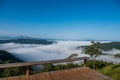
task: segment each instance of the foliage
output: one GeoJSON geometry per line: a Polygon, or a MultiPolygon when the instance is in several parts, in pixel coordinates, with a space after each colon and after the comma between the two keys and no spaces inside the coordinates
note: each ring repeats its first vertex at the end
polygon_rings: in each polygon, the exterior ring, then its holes
{"type": "MultiPolygon", "coordinates": [[[[4,69],[0,69],[0,77],[4,77],[15,76],[26,73],[23,71],[25,71],[25,67],[20,67],[22,68],[10,68],[4,69]]],[[[0,50],[0,64],[10,63],[21,62],[23,61],[19,59],[15,57],[15,56],[8,52],[3,50],[0,50]]]]}
{"type": "Polygon", "coordinates": [[[120,58],[120,53],[118,53],[113,56],[116,58],[120,58]]]}
{"type": "Polygon", "coordinates": [[[75,54],[71,54],[68,58],[69,59],[74,58],[78,56],[78,54],[74,53],[75,54]]]}
{"type": "Polygon", "coordinates": [[[79,64],[67,63],[65,64],[56,64],[58,65],[48,64],[44,65],[44,68],[40,71],[43,72],[47,72],[52,71],[61,70],[73,68],[80,67],[80,65],[79,64]]]}
{"type": "MultiPolygon", "coordinates": [[[[111,50],[115,48],[116,49],[120,49],[120,42],[112,42],[108,43],[101,43],[100,46],[101,46],[100,49],[106,51],[107,51],[111,50]]],[[[78,49],[83,48],[83,49],[87,47],[88,46],[79,46],[75,48],[78,49]]]]}
{"type": "Polygon", "coordinates": [[[108,43],[102,43],[101,45],[101,49],[107,51],[108,51],[114,48],[116,49],[120,49],[120,42],[112,42],[108,43]]]}
{"type": "MultiPolygon", "coordinates": [[[[67,63],[65,64],[56,64],[58,65],[48,64],[44,65],[44,68],[40,71],[43,72],[47,72],[52,71],[61,70],[73,68],[80,67],[84,66],[84,64],[82,64],[76,63],[78,64],[71,63],[67,63]]],[[[96,61],[98,60],[95,61],[96,69],[100,69],[99,70],[104,68],[105,67],[112,65],[114,64],[112,63],[110,63],[102,61],[96,61]]],[[[92,62],[91,61],[87,61],[87,66],[93,69],[92,62]]],[[[115,67],[114,66],[114,68],[115,68],[115,67]]]]}
{"type": "Polygon", "coordinates": [[[100,49],[100,43],[98,42],[92,42],[91,41],[92,45],[86,47],[83,51],[83,53],[88,54],[93,58],[95,59],[98,55],[102,54],[101,50],[100,49]]]}
{"type": "Polygon", "coordinates": [[[92,57],[93,65],[93,69],[95,69],[95,62],[93,61],[95,61],[97,56],[101,55],[102,53],[100,49],[100,44],[102,43],[96,42],[93,41],[92,43],[91,41],[92,45],[88,46],[84,49],[83,48],[83,53],[90,55],[91,59],[92,57]]]}
{"type": "Polygon", "coordinates": [[[45,64],[44,66],[43,64],[43,69],[40,71],[43,72],[54,71],[55,70],[55,66],[52,64],[45,64]]]}
{"type": "Polygon", "coordinates": [[[26,73],[25,72],[26,68],[24,67],[18,68],[20,67],[15,67],[17,68],[12,68],[0,69],[1,73],[0,71],[0,77],[8,77],[21,75],[26,73]]]}
{"type": "MultiPolygon", "coordinates": [[[[103,62],[105,61],[100,61],[96,60],[95,62],[94,60],[96,70],[97,69],[101,69],[105,67],[113,64],[114,63],[103,62]]],[[[87,61],[87,66],[92,69],[93,69],[93,66],[92,61],[87,61]]]]}
{"type": "Polygon", "coordinates": [[[20,62],[23,61],[17,58],[13,55],[6,51],[2,50],[0,50],[0,64],[5,63],[11,63],[16,62],[20,62]]]}
{"type": "Polygon", "coordinates": [[[114,64],[107,66],[102,69],[98,70],[100,72],[103,74],[112,78],[115,80],[120,80],[120,64],[114,64]]]}

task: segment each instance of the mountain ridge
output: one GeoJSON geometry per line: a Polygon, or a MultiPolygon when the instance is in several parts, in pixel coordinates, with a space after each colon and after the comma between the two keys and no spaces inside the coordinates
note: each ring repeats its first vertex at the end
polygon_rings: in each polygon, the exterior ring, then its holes
{"type": "Polygon", "coordinates": [[[46,45],[54,43],[54,41],[49,41],[45,39],[36,39],[28,38],[30,39],[21,38],[19,39],[14,39],[4,40],[0,40],[0,44],[9,43],[13,43],[11,42],[15,43],[26,44],[42,44],[46,45]]]}

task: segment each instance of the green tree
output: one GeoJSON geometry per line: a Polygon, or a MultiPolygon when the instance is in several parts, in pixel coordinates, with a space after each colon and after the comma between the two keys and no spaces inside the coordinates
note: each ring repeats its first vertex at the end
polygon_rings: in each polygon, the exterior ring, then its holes
{"type": "Polygon", "coordinates": [[[120,53],[118,53],[113,56],[116,58],[120,58],[120,53]]]}
{"type": "MultiPolygon", "coordinates": [[[[68,58],[69,59],[75,58],[79,55],[75,53],[71,54],[68,58]]],[[[70,64],[73,64],[73,61],[71,61],[70,64]]]]}
{"type": "Polygon", "coordinates": [[[74,58],[78,56],[78,54],[74,53],[75,54],[71,54],[68,58],[69,59],[74,58]]]}
{"type": "Polygon", "coordinates": [[[95,65],[96,57],[102,54],[102,53],[100,49],[100,45],[101,43],[100,42],[96,42],[92,41],[90,46],[87,46],[84,50],[83,48],[83,53],[90,55],[90,57],[92,58],[93,66],[94,71],[95,69],[95,65]]]}

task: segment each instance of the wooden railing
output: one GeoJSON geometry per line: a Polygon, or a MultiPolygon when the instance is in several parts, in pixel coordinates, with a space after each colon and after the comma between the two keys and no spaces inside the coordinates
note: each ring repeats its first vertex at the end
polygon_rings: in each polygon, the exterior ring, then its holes
{"type": "Polygon", "coordinates": [[[17,67],[27,67],[26,74],[28,77],[30,74],[30,67],[33,66],[38,65],[51,64],[60,63],[67,62],[71,62],[75,61],[84,60],[84,66],[86,66],[86,61],[91,58],[87,57],[78,57],[78,58],[64,59],[54,60],[44,61],[30,62],[14,63],[2,64],[0,64],[0,69],[8,68],[17,67]]]}

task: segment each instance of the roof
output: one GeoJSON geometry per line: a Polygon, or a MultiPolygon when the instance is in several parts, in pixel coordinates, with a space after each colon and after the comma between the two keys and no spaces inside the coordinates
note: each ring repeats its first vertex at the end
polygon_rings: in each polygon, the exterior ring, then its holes
{"type": "Polygon", "coordinates": [[[112,79],[97,72],[87,67],[83,67],[79,68],[76,68],[64,70],[55,71],[49,72],[39,73],[34,75],[28,76],[23,76],[13,77],[1,79],[0,80],[112,80],[112,79]]]}

